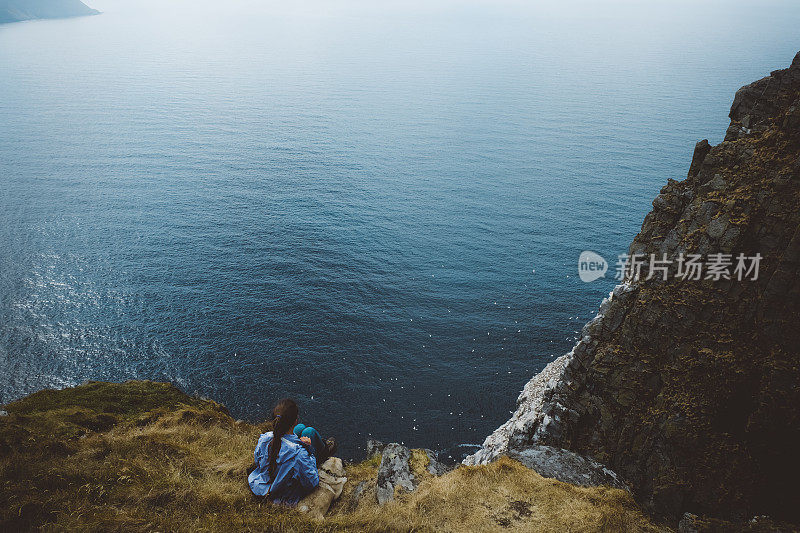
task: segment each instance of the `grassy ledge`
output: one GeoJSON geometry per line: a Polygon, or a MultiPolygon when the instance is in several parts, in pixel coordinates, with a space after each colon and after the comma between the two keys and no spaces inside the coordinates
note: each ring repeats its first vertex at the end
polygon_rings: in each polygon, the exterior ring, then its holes
{"type": "Polygon", "coordinates": [[[292,510],[252,500],[244,476],[258,435],[269,427],[233,420],[223,406],[212,401],[191,397],[169,384],[133,380],[122,384],[94,382],[59,391],[45,390],[4,406],[8,414],[0,419],[0,530],[179,531],[560,531],[663,531],[645,516],[626,492],[608,488],[580,488],[543,477],[506,457],[488,466],[461,467],[441,477],[432,477],[425,469],[427,457],[419,451],[412,456],[412,468],[422,481],[416,492],[397,495],[396,501],[379,507],[373,497],[378,458],[347,465],[348,482],[341,498],[334,505],[324,522],[315,522],[292,510]],[[362,481],[362,495],[357,504],[353,492],[362,481]]]}

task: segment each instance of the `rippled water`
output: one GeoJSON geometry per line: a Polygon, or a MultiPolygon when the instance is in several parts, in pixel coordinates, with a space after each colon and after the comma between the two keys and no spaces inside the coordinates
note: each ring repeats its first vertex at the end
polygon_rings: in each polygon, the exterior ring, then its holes
{"type": "Polygon", "coordinates": [[[625,250],[666,178],[684,178],[697,139],[721,140],[735,89],[789,63],[798,47],[798,3],[638,2],[524,4],[467,2],[218,2],[105,0],[87,3],[105,12],[97,17],[0,25],[0,402],[46,387],[61,387],[89,380],[144,378],[175,381],[181,388],[220,400],[238,417],[264,419],[273,400],[289,394],[300,401],[305,421],[339,437],[345,456],[355,456],[367,436],[441,449],[477,442],[506,418],[523,383],[553,357],[565,353],[614,280],[583,284],[574,266],[581,250],[592,249],[611,259],[625,250]]]}

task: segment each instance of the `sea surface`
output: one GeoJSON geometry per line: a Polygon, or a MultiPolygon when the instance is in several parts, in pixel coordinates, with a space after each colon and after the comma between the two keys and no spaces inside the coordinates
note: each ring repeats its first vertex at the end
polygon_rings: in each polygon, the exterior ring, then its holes
{"type": "Polygon", "coordinates": [[[168,379],[187,391],[221,401],[240,419],[264,420],[277,398],[297,398],[303,421],[338,439],[345,457],[358,458],[368,437],[442,450],[456,458],[506,420],[524,383],[552,359],[570,350],[577,333],[614,285],[614,264],[636,233],[666,179],[684,179],[696,140],[722,141],[735,89],[788,64],[800,47],[800,3],[792,1],[633,2],[329,1],[86,0],[101,16],[0,25],[0,404],[45,387],[61,388],[89,380],[168,379]],[[577,257],[583,249],[598,252],[611,263],[606,278],[587,284],[577,278],[577,257]]]}

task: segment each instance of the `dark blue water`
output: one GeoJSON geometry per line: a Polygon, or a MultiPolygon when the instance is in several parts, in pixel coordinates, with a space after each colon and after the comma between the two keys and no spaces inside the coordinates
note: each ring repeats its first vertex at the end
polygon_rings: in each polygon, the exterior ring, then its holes
{"type": "Polygon", "coordinates": [[[340,438],[345,456],[354,457],[368,436],[439,449],[479,442],[507,416],[523,383],[554,357],[569,350],[577,332],[615,282],[609,278],[586,285],[577,279],[576,260],[582,249],[595,250],[611,260],[625,250],[666,178],[684,178],[696,140],[721,141],[735,89],[789,63],[800,44],[800,8],[796,2],[610,2],[600,5],[560,2],[536,6],[511,3],[225,2],[102,0],[88,4],[105,12],[97,17],[0,25],[0,403],[45,387],[64,387],[88,380],[163,379],[226,404],[237,418],[264,419],[273,401],[288,394],[300,401],[304,421],[340,438]]]}

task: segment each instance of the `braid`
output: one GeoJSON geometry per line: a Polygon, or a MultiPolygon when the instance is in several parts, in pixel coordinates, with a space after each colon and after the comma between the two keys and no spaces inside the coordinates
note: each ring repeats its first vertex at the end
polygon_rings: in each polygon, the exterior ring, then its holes
{"type": "Polygon", "coordinates": [[[274,479],[275,472],[277,468],[277,460],[281,446],[283,435],[290,432],[292,424],[297,420],[298,412],[298,408],[295,402],[290,399],[284,399],[277,404],[273,411],[274,418],[273,423],[273,439],[269,446],[268,455],[268,471],[270,479],[274,479]]]}

